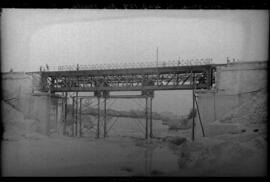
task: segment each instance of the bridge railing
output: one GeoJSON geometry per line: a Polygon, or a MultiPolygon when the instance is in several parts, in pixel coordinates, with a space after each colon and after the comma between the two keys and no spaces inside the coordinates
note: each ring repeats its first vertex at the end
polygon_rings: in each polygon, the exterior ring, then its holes
{"type": "Polygon", "coordinates": [[[141,62],[117,63],[99,64],[95,64],[79,65],[81,64],[73,65],[69,65],[53,66],[49,66],[48,69],[43,69],[43,71],[67,71],[86,70],[98,70],[115,69],[119,69],[138,68],[154,68],[161,67],[180,66],[203,65],[213,64],[212,63],[212,58],[207,58],[205,59],[194,59],[180,60],[160,61],[158,63],[154,61],[150,62],[141,62]]]}

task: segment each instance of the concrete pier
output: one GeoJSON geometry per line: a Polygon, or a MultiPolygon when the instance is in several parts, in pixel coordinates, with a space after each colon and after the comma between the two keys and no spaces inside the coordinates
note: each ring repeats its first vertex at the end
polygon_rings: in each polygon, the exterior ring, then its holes
{"type": "Polygon", "coordinates": [[[238,106],[246,100],[250,98],[253,94],[262,89],[266,89],[267,83],[267,61],[255,62],[243,62],[231,63],[226,65],[218,66],[216,70],[216,76],[215,80],[216,84],[215,87],[210,90],[197,90],[196,92],[198,95],[198,99],[197,99],[201,114],[203,122],[206,123],[211,123],[216,120],[221,118],[225,114],[234,108],[238,106]]]}

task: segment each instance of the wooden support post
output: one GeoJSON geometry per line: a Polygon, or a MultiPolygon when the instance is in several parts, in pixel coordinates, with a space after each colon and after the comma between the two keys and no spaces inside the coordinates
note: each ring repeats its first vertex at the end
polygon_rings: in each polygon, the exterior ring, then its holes
{"type": "Polygon", "coordinates": [[[81,138],[82,134],[82,117],[81,119],[82,111],[82,98],[80,98],[80,107],[79,105],[80,112],[79,110],[80,115],[79,120],[80,120],[79,127],[79,135],[81,138]]]}
{"type": "Polygon", "coordinates": [[[216,116],[216,98],[215,94],[216,96],[215,92],[213,92],[214,98],[213,96],[214,100],[214,105],[213,103],[214,107],[213,109],[214,111],[214,119],[215,121],[217,117],[216,116]]]}
{"type": "Polygon", "coordinates": [[[106,136],[106,123],[107,125],[106,120],[106,97],[104,97],[104,126],[103,124],[104,128],[104,139],[106,136]]]}
{"type": "Polygon", "coordinates": [[[154,137],[153,136],[152,127],[153,127],[152,122],[152,97],[150,97],[150,138],[154,137]]]}
{"type": "Polygon", "coordinates": [[[208,88],[209,90],[211,87],[212,80],[211,75],[211,68],[209,71],[208,69],[206,73],[207,79],[206,80],[208,88]]]}
{"type": "Polygon", "coordinates": [[[64,123],[63,134],[66,135],[67,135],[66,129],[67,123],[67,110],[68,112],[67,105],[67,92],[65,92],[65,97],[64,106],[65,104],[64,109],[64,123]]]}
{"type": "Polygon", "coordinates": [[[194,87],[195,85],[193,84],[197,84],[193,81],[195,80],[194,77],[195,76],[193,72],[193,79],[192,84],[193,82],[192,97],[192,120],[193,118],[192,123],[192,141],[194,141],[195,137],[195,123],[194,108],[194,87]]]}
{"type": "Polygon", "coordinates": [[[46,122],[46,135],[50,135],[50,128],[49,128],[51,120],[51,96],[48,96],[47,99],[47,104],[46,102],[47,106],[47,118],[48,118],[46,122]]]}
{"type": "MultiPolygon", "coordinates": [[[[60,128],[61,126],[61,132],[59,132],[60,135],[62,131],[63,133],[64,131],[63,132],[64,120],[64,101],[63,97],[61,98],[61,120],[60,125],[61,123],[60,128]]],[[[64,96],[64,93],[62,93],[62,96],[63,96],[64,96]]]]}
{"type": "Polygon", "coordinates": [[[98,98],[98,117],[97,130],[97,138],[99,138],[100,132],[100,98],[98,95],[97,100],[98,98]]]}
{"type": "Polygon", "coordinates": [[[58,100],[59,102],[58,98],[56,98],[57,102],[56,100],[56,114],[55,118],[56,122],[56,130],[57,134],[59,134],[58,123],[58,100]]]}
{"type": "Polygon", "coordinates": [[[197,109],[198,114],[201,127],[203,136],[205,137],[205,134],[203,126],[201,119],[201,118],[198,105],[196,98],[195,96],[195,101],[197,109]]]}
{"type": "Polygon", "coordinates": [[[148,139],[148,97],[146,97],[146,103],[145,114],[146,118],[145,129],[145,139],[148,139]]]}
{"type": "Polygon", "coordinates": [[[72,97],[72,128],[71,126],[72,130],[72,136],[74,136],[74,97],[72,97]]]}
{"type": "Polygon", "coordinates": [[[78,136],[78,92],[76,92],[76,98],[75,96],[76,100],[75,115],[75,136],[78,136]]]}

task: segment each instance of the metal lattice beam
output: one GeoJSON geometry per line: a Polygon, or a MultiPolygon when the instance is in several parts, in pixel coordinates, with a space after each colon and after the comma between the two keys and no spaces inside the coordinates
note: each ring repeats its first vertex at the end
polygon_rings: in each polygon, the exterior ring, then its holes
{"type": "Polygon", "coordinates": [[[130,69],[98,70],[65,71],[45,72],[41,72],[41,91],[62,92],[68,92],[101,91],[131,91],[154,90],[181,90],[192,89],[193,85],[191,73],[195,75],[196,89],[209,89],[214,81],[213,74],[214,65],[197,65],[195,66],[172,67],[154,68],[143,68],[139,69],[135,68],[130,69]]]}

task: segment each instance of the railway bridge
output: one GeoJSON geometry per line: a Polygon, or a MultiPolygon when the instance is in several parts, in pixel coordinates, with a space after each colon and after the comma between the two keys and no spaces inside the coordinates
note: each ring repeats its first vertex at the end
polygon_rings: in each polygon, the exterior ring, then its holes
{"type": "MultiPolygon", "coordinates": [[[[72,98],[72,136],[81,136],[81,104],[83,99],[88,98],[97,99],[98,103],[97,124],[96,131],[98,139],[101,133],[100,129],[101,113],[100,100],[103,99],[104,106],[103,119],[103,135],[105,138],[107,133],[106,116],[106,101],[109,99],[126,99],[141,98],[146,100],[145,115],[146,120],[145,127],[145,138],[149,138],[153,137],[152,124],[152,100],[154,96],[154,91],[163,90],[193,90],[193,109],[194,109],[196,101],[194,90],[199,89],[211,89],[215,81],[214,72],[215,74],[216,65],[208,62],[192,65],[192,63],[188,65],[183,65],[179,63],[174,64],[150,65],[143,67],[118,67],[111,65],[103,67],[88,67],[80,65],[69,67],[59,66],[58,70],[52,71],[47,70],[38,72],[41,76],[39,90],[43,92],[58,93],[62,93],[64,102],[64,123],[67,119],[67,97],[70,92],[77,93],[72,98]],[[111,92],[116,92],[119,91],[123,91],[127,92],[132,91],[140,91],[141,95],[111,95],[111,92]],[[82,92],[94,92],[93,96],[78,96],[82,92]]],[[[192,138],[194,140],[194,119],[193,117],[192,138]]],[[[66,132],[66,125],[64,125],[64,135],[66,132]]],[[[197,110],[199,109],[197,105],[197,110]]]]}

